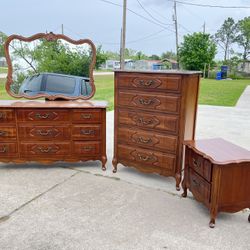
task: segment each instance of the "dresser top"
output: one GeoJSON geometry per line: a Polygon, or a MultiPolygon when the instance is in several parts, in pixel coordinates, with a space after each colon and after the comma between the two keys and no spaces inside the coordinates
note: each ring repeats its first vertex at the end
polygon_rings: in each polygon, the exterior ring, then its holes
{"type": "Polygon", "coordinates": [[[101,101],[83,100],[79,100],[59,101],[55,101],[35,100],[0,100],[0,108],[105,108],[108,106],[106,101],[101,101]]]}
{"type": "Polygon", "coordinates": [[[151,74],[154,73],[161,74],[165,74],[182,75],[197,75],[197,74],[199,75],[203,72],[199,71],[176,70],[115,70],[115,72],[128,73],[147,73],[151,74]]]}
{"type": "Polygon", "coordinates": [[[196,140],[190,141],[185,141],[184,144],[185,145],[192,149],[197,153],[201,155],[205,158],[210,160],[212,163],[221,165],[233,163],[248,162],[250,162],[250,151],[236,145],[221,138],[215,138],[213,139],[196,140]]]}

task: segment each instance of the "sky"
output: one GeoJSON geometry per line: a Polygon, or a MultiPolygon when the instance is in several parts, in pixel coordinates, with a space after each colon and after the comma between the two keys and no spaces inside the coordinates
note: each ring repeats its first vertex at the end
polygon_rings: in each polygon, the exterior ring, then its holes
{"type": "MultiPolygon", "coordinates": [[[[89,38],[97,45],[102,45],[103,50],[119,51],[120,43],[122,20],[122,8],[123,0],[40,0],[12,0],[4,1],[2,0],[0,6],[1,10],[0,21],[0,30],[8,35],[17,34],[27,36],[42,32],[46,32],[62,33],[61,23],[64,29],[64,34],[69,36],[74,39],[89,38]]],[[[166,51],[171,51],[175,52],[175,37],[173,19],[173,0],[127,0],[127,18],[126,47],[150,55],[155,54],[159,55],[166,51]]],[[[249,6],[249,8],[240,8],[228,9],[193,6],[177,3],[177,12],[179,39],[180,44],[183,40],[183,36],[195,32],[203,31],[203,26],[205,22],[205,31],[213,35],[221,26],[227,17],[233,17],[235,21],[242,19],[250,15],[250,0],[211,0],[207,1],[203,0],[178,0],[181,2],[227,6],[249,6]]],[[[219,50],[215,58],[221,59],[223,55],[223,51],[219,50]]]]}

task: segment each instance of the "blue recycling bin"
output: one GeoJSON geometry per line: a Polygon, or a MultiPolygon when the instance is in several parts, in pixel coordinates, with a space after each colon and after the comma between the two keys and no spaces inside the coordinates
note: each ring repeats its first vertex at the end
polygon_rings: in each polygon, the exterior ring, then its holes
{"type": "Polygon", "coordinates": [[[222,72],[220,71],[218,72],[217,72],[216,76],[216,80],[221,80],[222,78],[222,72]]]}
{"type": "Polygon", "coordinates": [[[224,65],[222,66],[221,67],[221,77],[222,79],[226,79],[227,78],[228,66],[224,65]]]}

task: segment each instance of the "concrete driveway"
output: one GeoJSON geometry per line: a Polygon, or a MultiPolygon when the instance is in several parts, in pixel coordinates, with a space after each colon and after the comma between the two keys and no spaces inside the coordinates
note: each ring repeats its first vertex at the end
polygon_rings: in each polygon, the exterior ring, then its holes
{"type": "MultiPolygon", "coordinates": [[[[250,249],[250,224],[246,221],[250,211],[245,210],[234,214],[221,213],[218,217],[215,229],[208,228],[209,216],[208,210],[204,206],[193,199],[190,192],[187,199],[181,198],[181,192],[175,191],[175,182],[173,178],[166,178],[154,174],[150,175],[142,174],[132,168],[125,168],[118,164],[118,172],[113,174],[111,165],[113,146],[113,112],[107,112],[107,133],[108,171],[102,172],[100,162],[91,162],[70,164],[58,163],[50,167],[42,166],[38,164],[19,165],[11,164],[0,164],[0,250],[28,250],[95,249],[99,250],[124,249],[148,249],[152,250],[169,249],[250,249]]],[[[232,108],[209,106],[199,106],[197,125],[197,138],[222,137],[250,149],[250,88],[249,86],[236,106],[232,108]]]]}

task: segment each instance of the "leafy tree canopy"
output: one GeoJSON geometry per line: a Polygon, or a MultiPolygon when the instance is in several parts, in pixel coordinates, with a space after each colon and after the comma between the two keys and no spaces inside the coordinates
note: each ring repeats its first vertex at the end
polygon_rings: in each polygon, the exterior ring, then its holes
{"type": "Polygon", "coordinates": [[[3,47],[5,40],[7,37],[7,35],[0,31],[0,57],[4,57],[4,47],[3,47]]]}
{"type": "Polygon", "coordinates": [[[182,44],[180,45],[179,50],[179,56],[180,62],[183,68],[189,70],[201,70],[204,68],[204,64],[207,63],[207,64],[212,63],[216,53],[216,46],[209,34],[207,34],[199,32],[200,33],[192,33],[194,34],[184,36],[184,40],[182,44]]]}

